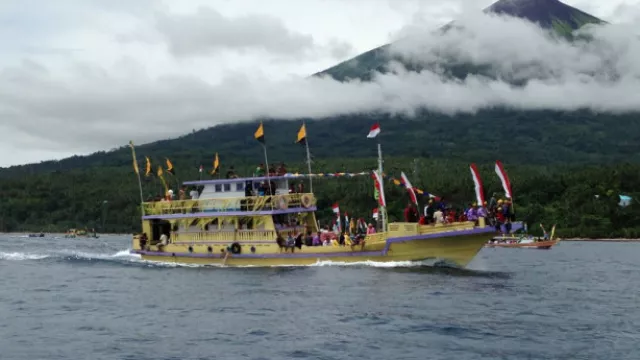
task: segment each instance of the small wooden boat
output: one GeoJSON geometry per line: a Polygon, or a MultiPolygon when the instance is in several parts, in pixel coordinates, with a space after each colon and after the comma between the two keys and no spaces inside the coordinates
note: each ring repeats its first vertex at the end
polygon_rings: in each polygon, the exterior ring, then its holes
{"type": "Polygon", "coordinates": [[[518,236],[514,234],[510,234],[509,236],[496,236],[485,245],[485,247],[493,248],[498,247],[515,248],[550,249],[552,246],[557,245],[561,240],[557,238],[554,239],[555,231],[555,224],[552,228],[550,238],[544,238],[534,237],[530,235],[522,235],[518,236]]]}

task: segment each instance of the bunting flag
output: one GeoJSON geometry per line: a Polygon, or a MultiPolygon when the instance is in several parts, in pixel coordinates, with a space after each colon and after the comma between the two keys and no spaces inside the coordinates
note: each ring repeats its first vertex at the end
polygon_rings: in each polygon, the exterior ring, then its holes
{"type": "Polygon", "coordinates": [[[483,205],[485,201],[482,182],[476,165],[471,163],[470,168],[470,169],[472,177],[475,187],[476,201],[478,205],[479,206],[483,206],[483,205]]]}
{"type": "Polygon", "coordinates": [[[403,185],[407,190],[409,194],[411,200],[414,204],[418,205],[418,202],[416,194],[411,184],[406,176],[404,172],[401,172],[401,181],[403,185]]]}
{"type": "Polygon", "coordinates": [[[306,127],[304,123],[303,123],[297,135],[297,139],[296,143],[298,143],[302,145],[305,145],[306,143],[306,127]]]}
{"type": "Polygon", "coordinates": [[[380,132],[380,128],[379,123],[376,123],[370,128],[370,132],[368,133],[367,138],[375,138],[380,132]]]}
{"type": "Polygon", "coordinates": [[[149,158],[145,156],[146,160],[145,176],[148,177],[152,174],[152,167],[151,162],[149,158]]]}
{"type": "Polygon", "coordinates": [[[499,178],[500,178],[504,191],[507,198],[512,198],[512,193],[510,181],[504,168],[501,162],[498,160],[495,164],[495,171],[499,178]]]}
{"type": "Polygon", "coordinates": [[[263,124],[261,121],[260,124],[257,130],[255,131],[254,136],[255,139],[263,144],[265,144],[265,137],[264,133],[263,124]]]}
{"type": "Polygon", "coordinates": [[[372,176],[374,177],[374,185],[378,192],[378,202],[381,207],[385,207],[386,205],[386,201],[383,189],[381,188],[382,179],[381,175],[376,171],[374,171],[372,176]]]}
{"type": "Polygon", "coordinates": [[[175,171],[171,162],[168,158],[166,158],[167,172],[173,175],[175,175],[175,171]]]}
{"type": "Polygon", "coordinates": [[[218,154],[216,151],[213,164],[213,168],[211,172],[211,175],[215,175],[219,170],[219,164],[220,166],[218,154]]]}
{"type": "Polygon", "coordinates": [[[378,219],[378,208],[374,208],[372,214],[372,218],[376,220],[378,219]]]}
{"type": "Polygon", "coordinates": [[[133,166],[134,172],[139,175],[139,171],[138,164],[136,158],[135,150],[133,142],[134,141],[130,141],[129,144],[132,152],[133,166]]]}

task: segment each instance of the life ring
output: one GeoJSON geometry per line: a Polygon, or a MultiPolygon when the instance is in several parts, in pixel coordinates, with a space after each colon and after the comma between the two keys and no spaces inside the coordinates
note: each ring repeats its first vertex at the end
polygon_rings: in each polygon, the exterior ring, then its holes
{"type": "Polygon", "coordinates": [[[230,249],[231,253],[236,254],[240,254],[241,252],[241,247],[239,243],[235,242],[231,245],[230,249]]]}
{"type": "Polygon", "coordinates": [[[305,194],[301,196],[301,203],[304,208],[308,208],[310,207],[312,203],[312,199],[310,195],[309,194],[305,194]]]}

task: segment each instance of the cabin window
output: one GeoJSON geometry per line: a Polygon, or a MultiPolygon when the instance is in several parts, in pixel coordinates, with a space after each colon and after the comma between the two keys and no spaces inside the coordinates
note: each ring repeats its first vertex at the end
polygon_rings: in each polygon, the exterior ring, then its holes
{"type": "Polygon", "coordinates": [[[220,184],[216,184],[215,187],[215,192],[222,192],[222,186],[220,184]]]}
{"type": "Polygon", "coordinates": [[[243,191],[244,189],[244,183],[237,183],[236,186],[236,191],[243,191]]]}
{"type": "Polygon", "coordinates": [[[229,192],[231,189],[231,184],[224,184],[224,190],[225,192],[229,192]]]}

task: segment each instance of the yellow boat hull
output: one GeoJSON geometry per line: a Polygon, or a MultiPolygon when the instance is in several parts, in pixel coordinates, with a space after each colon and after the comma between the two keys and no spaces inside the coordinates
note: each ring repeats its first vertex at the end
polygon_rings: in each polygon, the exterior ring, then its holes
{"type": "Polygon", "coordinates": [[[236,266],[244,267],[249,266],[299,266],[312,265],[321,262],[348,263],[371,262],[397,262],[435,260],[443,260],[464,268],[494,235],[491,229],[478,229],[472,233],[457,231],[449,233],[392,238],[379,243],[367,244],[363,249],[359,246],[320,246],[295,248],[293,253],[289,250],[281,250],[276,244],[253,245],[251,251],[247,251],[251,244],[247,244],[239,254],[233,254],[227,251],[220,251],[224,248],[203,244],[168,244],[161,251],[133,249],[132,253],[140,254],[143,260],[170,263],[205,265],[236,266]]]}

